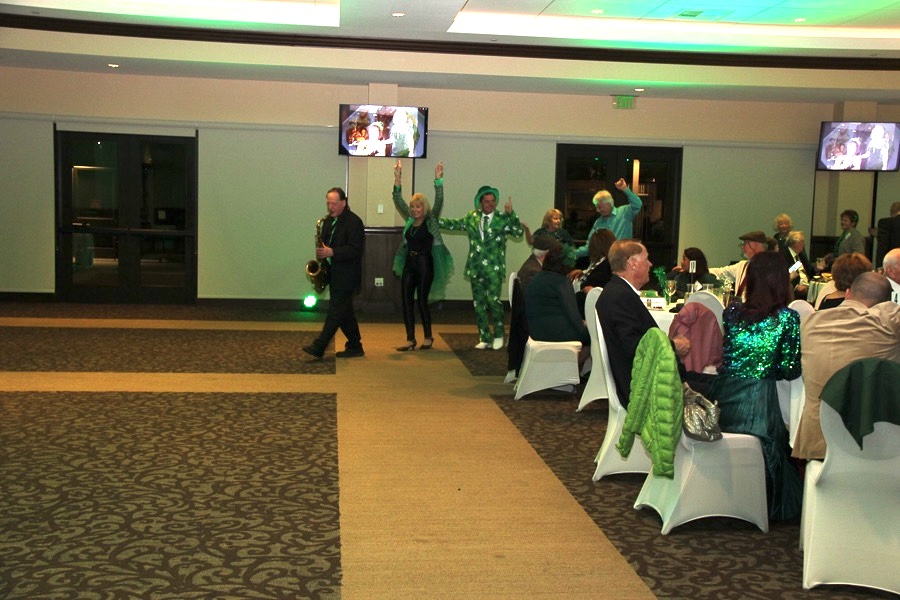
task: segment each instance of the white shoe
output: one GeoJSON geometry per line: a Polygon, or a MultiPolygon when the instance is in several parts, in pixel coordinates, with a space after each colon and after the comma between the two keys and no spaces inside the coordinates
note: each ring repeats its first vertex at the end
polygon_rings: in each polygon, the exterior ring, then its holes
{"type": "Polygon", "coordinates": [[[499,350],[503,348],[504,344],[504,337],[494,338],[492,345],[493,350],[499,350]]]}
{"type": "Polygon", "coordinates": [[[487,342],[479,342],[475,347],[475,349],[480,350],[484,350],[488,349],[491,345],[487,342]]]}

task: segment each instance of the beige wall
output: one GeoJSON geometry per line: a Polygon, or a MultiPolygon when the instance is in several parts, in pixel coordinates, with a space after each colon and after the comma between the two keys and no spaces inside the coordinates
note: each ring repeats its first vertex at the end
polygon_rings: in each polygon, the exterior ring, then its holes
{"type": "MultiPolygon", "coordinates": [[[[155,77],[0,68],[1,206],[21,222],[14,230],[5,217],[0,228],[0,292],[53,291],[53,204],[52,127],[142,132],[198,130],[200,155],[199,297],[293,298],[307,288],[301,269],[310,256],[315,218],[321,217],[324,190],[333,185],[347,185],[353,208],[372,226],[399,224],[390,200],[392,160],[337,157],[335,129],[338,104],[366,101],[372,91],[366,86],[155,77]],[[26,152],[6,142],[22,139],[26,152]],[[38,248],[36,255],[21,249],[38,248]]],[[[639,97],[635,111],[614,110],[609,97],[427,89],[400,87],[388,90],[400,103],[429,106],[431,123],[428,159],[416,161],[414,182],[408,160],[404,175],[404,194],[421,190],[430,195],[434,164],[441,159],[447,170],[446,216],[458,216],[470,209],[474,189],[488,182],[512,198],[522,219],[536,226],[553,200],[556,143],[660,145],[685,148],[679,247],[698,245],[706,250],[712,265],[736,259],[736,236],[749,229],[769,229],[773,215],[788,211],[805,231],[812,226],[813,194],[831,211],[845,204],[849,193],[860,203],[871,205],[862,173],[852,183],[834,182],[835,175],[813,173],[813,155],[820,121],[832,119],[836,107],[829,104],[666,100],[639,97]]],[[[450,299],[469,298],[468,285],[461,277],[466,251],[466,241],[448,235],[458,269],[447,291],[450,299]]],[[[528,254],[523,241],[510,243],[508,268],[517,268],[528,254]]],[[[898,107],[874,107],[880,118],[897,120],[898,107]]],[[[880,178],[879,190],[897,190],[895,173],[880,178]]]]}

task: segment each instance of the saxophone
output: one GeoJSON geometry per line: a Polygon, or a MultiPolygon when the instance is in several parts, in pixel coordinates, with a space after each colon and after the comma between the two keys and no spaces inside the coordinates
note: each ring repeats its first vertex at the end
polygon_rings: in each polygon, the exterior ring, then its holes
{"type": "MultiPolygon", "coordinates": [[[[325,263],[315,259],[313,259],[307,262],[305,269],[307,277],[313,285],[316,293],[321,294],[324,290],[327,284],[327,267],[325,263]]],[[[317,248],[322,247],[323,243],[321,233],[322,225],[328,215],[316,221],[315,243],[317,248]]]]}

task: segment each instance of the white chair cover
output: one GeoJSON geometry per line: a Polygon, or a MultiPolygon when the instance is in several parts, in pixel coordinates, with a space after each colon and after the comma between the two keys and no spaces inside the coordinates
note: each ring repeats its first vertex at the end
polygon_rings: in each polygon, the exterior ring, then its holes
{"type": "Polygon", "coordinates": [[[578,355],[582,345],[580,341],[552,342],[537,341],[528,336],[521,368],[514,389],[516,400],[536,391],[567,385],[576,386],[580,381],[578,362],[578,355]]]}
{"type": "Polygon", "coordinates": [[[818,310],[824,298],[828,295],[836,291],[836,287],[834,281],[828,281],[825,285],[821,290],[818,295],[815,302],[814,309],[818,310]]]}
{"type": "Polygon", "coordinates": [[[801,320],[806,316],[815,312],[815,309],[812,304],[802,299],[796,299],[789,304],[788,307],[796,311],[800,316],[801,320]]]}
{"type": "Polygon", "coordinates": [[[803,587],[807,589],[823,584],[848,584],[878,589],[900,594],[900,501],[900,426],[885,422],[874,422],[874,431],[863,438],[862,451],[847,430],[839,414],[829,405],[823,402],[820,409],[820,421],[827,447],[825,461],[809,461],[806,471],[801,532],[801,546],[804,550],[803,573],[803,587]]]}
{"type": "Polygon", "coordinates": [[[685,304],[692,302],[700,302],[712,311],[718,322],[720,330],[724,332],[723,325],[723,314],[724,306],[719,298],[709,291],[701,290],[702,291],[694,292],[685,302],[685,304]]]}
{"type": "Polygon", "coordinates": [[[595,400],[608,398],[606,377],[602,362],[600,346],[600,339],[598,334],[599,326],[596,311],[596,302],[603,288],[594,287],[587,294],[585,300],[585,322],[589,332],[591,341],[591,368],[589,377],[586,383],[576,412],[580,412],[583,408],[595,400]]]}
{"type": "Polygon", "coordinates": [[[638,510],[647,505],[657,511],[662,519],[662,534],[666,535],[676,526],[701,518],[719,516],[746,520],[756,525],[764,532],[768,532],[768,517],[765,482],[765,467],[761,444],[757,438],[751,435],[723,433],[723,439],[713,442],[699,442],[682,435],[675,456],[674,478],[670,479],[649,474],[634,505],[638,510]]]}
{"type": "Polygon", "coordinates": [[[606,475],[625,473],[650,473],[652,466],[651,458],[642,442],[636,442],[627,459],[622,457],[615,446],[621,435],[627,415],[627,411],[621,404],[616,391],[604,337],[595,311],[594,315],[598,338],[596,345],[599,350],[600,360],[596,363],[604,372],[607,390],[608,404],[608,415],[606,433],[600,449],[595,460],[596,466],[592,481],[597,481],[606,475]]]}

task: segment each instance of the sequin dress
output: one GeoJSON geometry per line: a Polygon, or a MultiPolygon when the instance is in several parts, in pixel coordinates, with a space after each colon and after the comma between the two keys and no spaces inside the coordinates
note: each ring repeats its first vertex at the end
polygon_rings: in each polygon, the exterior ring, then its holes
{"type": "Polygon", "coordinates": [[[791,309],[781,308],[776,313],[754,323],[743,316],[741,304],[732,304],[723,313],[724,336],[723,362],[718,375],[710,390],[709,398],[718,402],[721,411],[720,424],[722,431],[754,435],[761,440],[765,461],[769,517],[773,520],[786,520],[799,516],[801,508],[802,484],[798,472],[791,462],[787,431],[780,411],[776,385],[776,380],[797,378],[800,374],[800,338],[799,315],[791,309]]]}

